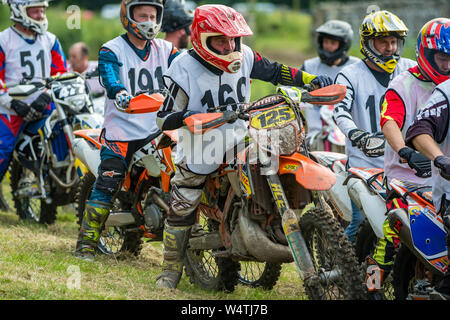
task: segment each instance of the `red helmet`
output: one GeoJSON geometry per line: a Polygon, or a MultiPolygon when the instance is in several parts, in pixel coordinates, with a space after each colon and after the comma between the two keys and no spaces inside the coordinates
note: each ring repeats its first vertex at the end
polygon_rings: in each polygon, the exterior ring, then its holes
{"type": "Polygon", "coordinates": [[[237,12],[232,8],[222,5],[204,5],[196,8],[192,25],[191,42],[194,49],[205,61],[222,70],[229,73],[234,73],[238,71],[242,64],[243,56],[241,36],[249,36],[253,34],[250,28],[241,14],[237,12]],[[208,38],[214,36],[223,35],[234,38],[236,43],[235,51],[226,55],[222,55],[216,52],[209,44],[208,38]]]}
{"type": "Polygon", "coordinates": [[[434,59],[435,53],[440,52],[450,55],[450,19],[446,18],[436,18],[426,23],[419,32],[417,41],[416,52],[416,57],[420,71],[437,85],[449,79],[450,75],[449,73],[444,74],[439,69],[434,59]]]}

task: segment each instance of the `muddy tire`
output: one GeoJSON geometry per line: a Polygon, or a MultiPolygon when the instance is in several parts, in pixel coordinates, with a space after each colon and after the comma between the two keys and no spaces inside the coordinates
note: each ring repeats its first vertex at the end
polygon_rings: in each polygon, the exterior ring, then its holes
{"type": "Polygon", "coordinates": [[[270,290],[274,287],[277,282],[281,272],[282,265],[279,263],[266,263],[249,261],[247,262],[241,261],[241,270],[239,273],[239,282],[243,284],[254,288],[258,287],[266,290],[270,290]]]}
{"type": "Polygon", "coordinates": [[[363,283],[362,271],[356,257],[352,246],[343,232],[342,228],[331,214],[324,210],[316,208],[308,211],[300,217],[299,223],[316,271],[316,275],[321,276],[324,280],[319,283],[305,284],[305,289],[309,299],[316,300],[328,300],[343,299],[347,300],[364,299],[363,283]],[[340,275],[334,279],[327,279],[326,274],[333,270],[340,270],[340,275]]]}
{"type": "Polygon", "coordinates": [[[23,167],[20,162],[12,158],[10,166],[10,184],[14,205],[16,212],[20,219],[45,224],[52,224],[56,221],[57,211],[57,207],[54,201],[48,204],[45,200],[26,195],[18,196],[18,191],[27,188],[31,190],[36,188],[37,181],[38,177],[35,176],[33,172],[23,167]]]}
{"type": "MultiPolygon", "coordinates": [[[[137,256],[140,254],[142,247],[142,236],[140,231],[128,231],[122,227],[110,227],[105,229],[104,229],[101,235],[98,247],[98,251],[105,254],[112,254],[126,257],[128,255],[137,256]]],[[[79,183],[78,190],[75,197],[77,214],[78,219],[77,222],[80,227],[84,214],[86,202],[89,198],[93,189],[96,179],[92,173],[88,172],[79,183]]],[[[121,204],[117,199],[115,205],[120,209],[121,204]]]]}

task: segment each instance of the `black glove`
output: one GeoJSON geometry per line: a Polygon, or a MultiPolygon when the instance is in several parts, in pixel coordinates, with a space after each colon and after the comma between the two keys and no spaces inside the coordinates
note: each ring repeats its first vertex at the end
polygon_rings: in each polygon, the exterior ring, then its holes
{"type": "Polygon", "coordinates": [[[419,177],[426,178],[431,176],[431,161],[422,154],[408,147],[403,147],[398,151],[398,155],[402,158],[406,159],[408,164],[410,168],[414,169],[416,171],[415,175],[419,177]]]}
{"type": "Polygon", "coordinates": [[[384,136],[378,133],[371,134],[362,130],[358,129],[354,129],[349,132],[348,138],[351,142],[353,146],[355,146],[359,149],[368,157],[379,157],[384,155],[385,144],[385,140],[384,136]]]}
{"type": "Polygon", "coordinates": [[[330,77],[322,75],[318,75],[310,82],[312,85],[316,85],[320,87],[320,88],[331,85],[333,84],[333,80],[330,77]]]}
{"type": "Polygon", "coordinates": [[[11,103],[11,107],[24,121],[28,122],[37,120],[42,118],[44,112],[48,104],[51,100],[50,96],[46,93],[42,93],[31,105],[29,105],[19,100],[13,99],[11,103]]]}
{"type": "Polygon", "coordinates": [[[450,180],[450,158],[445,156],[439,156],[434,159],[434,164],[439,170],[441,176],[447,180],[450,180]]]}

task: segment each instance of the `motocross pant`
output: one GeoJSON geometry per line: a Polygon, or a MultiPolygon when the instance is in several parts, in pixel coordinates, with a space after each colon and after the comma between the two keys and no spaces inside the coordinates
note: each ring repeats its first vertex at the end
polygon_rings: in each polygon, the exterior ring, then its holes
{"type": "MultiPolygon", "coordinates": [[[[450,200],[445,199],[445,194],[441,202],[441,206],[440,211],[447,233],[446,237],[446,241],[448,253],[448,258],[450,261],[450,200]]],[[[445,273],[443,278],[436,288],[436,290],[450,297],[450,267],[447,267],[446,273],[445,273]]]]}
{"type": "MultiPolygon", "coordinates": [[[[0,114],[0,183],[7,170],[12,154],[18,138],[24,129],[27,124],[23,120],[20,116],[16,115],[6,114],[0,114]]],[[[31,122],[30,123],[36,130],[32,129],[33,133],[39,129],[42,125],[45,120],[51,113],[54,109],[54,104],[50,103],[47,107],[43,114],[44,115],[43,119],[31,122]]]]}
{"type": "Polygon", "coordinates": [[[365,217],[364,213],[360,210],[358,206],[351,199],[352,214],[352,218],[350,223],[344,231],[344,233],[348,238],[351,243],[355,243],[355,240],[356,234],[360,224],[364,221],[365,217]]]}

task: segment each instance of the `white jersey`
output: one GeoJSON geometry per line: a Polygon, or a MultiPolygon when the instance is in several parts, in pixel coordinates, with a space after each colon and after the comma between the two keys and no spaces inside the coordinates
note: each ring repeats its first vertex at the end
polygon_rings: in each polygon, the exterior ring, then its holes
{"type": "MultiPolygon", "coordinates": [[[[11,27],[5,30],[0,33],[0,46],[4,54],[5,76],[4,74],[5,83],[18,82],[25,78],[34,81],[39,81],[50,76],[51,71],[52,57],[51,52],[56,40],[56,36],[48,31],[43,35],[37,35],[36,40],[32,43],[27,41],[11,27]]],[[[14,110],[0,106],[0,114],[16,114],[14,110]]],[[[37,93],[22,101],[29,103],[33,101],[37,93]]]]}
{"type": "MultiPolygon", "coordinates": [[[[173,47],[171,43],[161,39],[153,39],[151,42],[151,50],[149,56],[145,61],[141,59],[121,35],[103,45],[105,47],[111,50],[122,64],[120,68],[120,80],[128,93],[134,96],[137,91],[144,90],[155,90],[163,88],[162,76],[168,67],[168,63],[173,47]]],[[[113,99],[106,98],[105,105],[105,114],[104,127],[106,131],[105,135],[107,140],[118,141],[129,141],[143,139],[155,133],[159,130],[156,124],[156,112],[143,114],[127,114],[116,109],[113,99]]]]}
{"type": "MultiPolygon", "coordinates": [[[[407,130],[414,121],[417,114],[425,105],[432,92],[436,85],[431,81],[420,80],[408,70],[403,72],[392,80],[388,88],[396,92],[403,102],[405,109],[405,115],[401,132],[404,140],[406,135],[407,130]]],[[[431,185],[431,178],[421,178],[416,176],[414,170],[409,167],[407,163],[399,163],[400,158],[397,152],[396,153],[388,143],[386,143],[385,152],[385,169],[384,173],[389,183],[392,178],[412,182],[418,184],[431,185]]]]}
{"type": "MultiPolygon", "coordinates": [[[[164,77],[165,84],[169,89],[174,82],[182,89],[187,97],[187,105],[174,105],[171,111],[179,111],[188,110],[206,112],[208,108],[242,102],[248,103],[250,98],[250,75],[253,67],[254,53],[249,47],[243,45],[244,59],[242,66],[237,73],[230,73],[224,72],[220,75],[215,74],[204,66],[187,52],[180,55],[174,60],[164,77]]],[[[201,135],[192,135],[184,126],[178,130],[179,141],[177,145],[176,164],[184,160],[192,172],[202,174],[208,174],[216,170],[222,162],[224,153],[245,138],[248,130],[246,123],[242,120],[238,120],[233,123],[223,125],[218,128],[210,130],[201,135]],[[203,151],[212,146],[217,149],[212,157],[209,153],[203,151]],[[222,146],[218,142],[218,137],[224,137],[222,146]]]]}
{"type": "MultiPolygon", "coordinates": [[[[361,60],[355,57],[350,56],[346,62],[342,65],[337,66],[337,65],[330,66],[324,63],[322,63],[319,57],[315,57],[310,59],[305,60],[303,66],[303,70],[310,74],[319,75],[326,75],[334,80],[339,71],[343,69],[344,67],[354,63],[361,60]]],[[[303,105],[307,107],[305,111],[305,115],[307,122],[308,130],[307,135],[307,139],[308,139],[322,131],[322,122],[320,114],[320,106],[304,103],[303,105]]]]}
{"type": "MultiPolygon", "coordinates": [[[[372,72],[363,60],[361,60],[351,65],[346,67],[340,71],[336,77],[335,83],[346,85],[347,91],[345,98],[335,106],[334,115],[337,124],[343,133],[348,137],[349,132],[353,129],[360,129],[370,133],[381,132],[380,123],[380,114],[385,93],[388,84],[383,85],[377,80],[372,72]]],[[[346,139],[346,153],[348,156],[348,167],[363,167],[384,168],[384,157],[368,158],[357,147],[353,147],[349,139],[346,139]]],[[[416,63],[410,59],[400,58],[394,71],[389,77],[392,79],[402,72],[415,65],[416,63]]]]}

